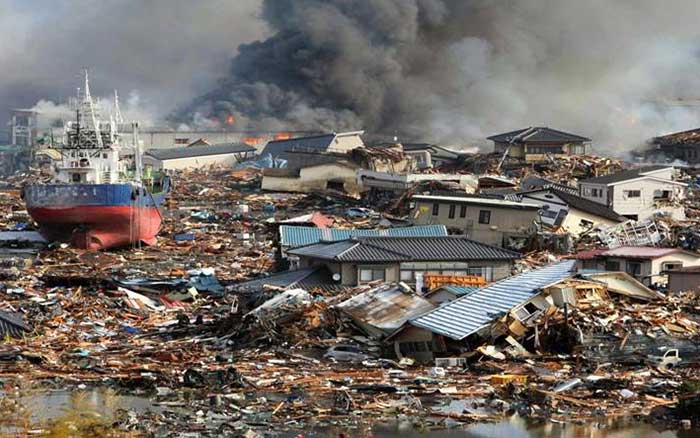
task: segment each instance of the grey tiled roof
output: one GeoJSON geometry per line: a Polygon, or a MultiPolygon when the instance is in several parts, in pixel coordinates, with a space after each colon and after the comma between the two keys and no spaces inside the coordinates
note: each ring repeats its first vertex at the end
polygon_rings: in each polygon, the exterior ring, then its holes
{"type": "Polygon", "coordinates": [[[579,143],[590,142],[591,139],[581,136],[545,127],[529,127],[522,129],[495,135],[488,137],[488,139],[498,143],[533,143],[537,142],[552,143],[579,143]]]}
{"type": "Polygon", "coordinates": [[[355,238],[333,243],[320,243],[290,250],[288,254],[346,262],[379,262],[402,261],[437,261],[460,260],[513,260],[522,257],[519,253],[479,242],[460,236],[439,236],[437,237],[373,237],[355,238]]]}
{"type": "Polygon", "coordinates": [[[252,152],[256,149],[244,143],[227,143],[221,144],[198,146],[181,147],[162,149],[149,149],[146,154],[160,160],[164,160],[195,157],[202,156],[216,155],[236,153],[252,152]]]}
{"type": "Polygon", "coordinates": [[[544,268],[523,273],[491,284],[448,303],[411,321],[412,325],[423,328],[437,334],[443,335],[456,340],[461,340],[485,327],[495,319],[503,315],[538,294],[541,289],[570,277],[575,269],[576,260],[568,260],[544,268]]]}
{"type": "Polygon", "coordinates": [[[637,178],[648,172],[672,167],[667,165],[652,165],[624,171],[608,175],[591,178],[580,181],[580,183],[607,184],[615,183],[637,178]]]}

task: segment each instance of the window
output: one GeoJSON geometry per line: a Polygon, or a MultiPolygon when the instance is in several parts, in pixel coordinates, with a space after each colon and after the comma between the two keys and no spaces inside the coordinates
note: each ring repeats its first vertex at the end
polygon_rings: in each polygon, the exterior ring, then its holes
{"type": "Polygon", "coordinates": [[[72,182],[80,182],[81,180],[80,174],[76,173],[71,174],[72,182]]]}
{"type": "Polygon", "coordinates": [[[455,217],[456,204],[450,204],[449,207],[449,211],[448,216],[450,219],[454,219],[455,217]]]}
{"type": "Polygon", "coordinates": [[[467,207],[466,205],[461,205],[460,208],[460,218],[464,218],[466,217],[467,207]]]}
{"type": "Polygon", "coordinates": [[[620,271],[620,262],[618,261],[612,261],[608,260],[610,261],[606,261],[605,268],[606,271],[620,271]]]}
{"type": "Polygon", "coordinates": [[[593,188],[591,190],[591,195],[594,197],[602,197],[603,189],[593,188]]]}
{"type": "Polygon", "coordinates": [[[439,209],[440,205],[438,203],[434,203],[432,209],[432,215],[434,216],[438,216],[439,214],[439,209]]]}
{"type": "Polygon", "coordinates": [[[627,190],[623,192],[624,197],[627,198],[639,198],[641,195],[641,191],[639,190],[627,190]]]}
{"type": "Polygon", "coordinates": [[[639,262],[634,262],[628,261],[626,265],[626,272],[631,275],[637,277],[641,276],[641,263],[639,262]]]}
{"type": "Polygon", "coordinates": [[[175,144],[181,144],[179,145],[185,144],[185,145],[189,144],[189,138],[176,138],[174,141],[175,144]]]}
{"type": "Polygon", "coordinates": [[[428,342],[400,342],[399,345],[400,352],[405,355],[406,354],[424,352],[431,351],[432,343],[428,342]]]}
{"type": "Polygon", "coordinates": [[[368,282],[380,280],[385,280],[385,269],[381,268],[382,269],[370,268],[364,268],[360,270],[360,282],[368,282]]]}
{"type": "Polygon", "coordinates": [[[487,210],[480,210],[479,213],[479,223],[482,224],[490,224],[490,221],[491,211],[487,210]]]}

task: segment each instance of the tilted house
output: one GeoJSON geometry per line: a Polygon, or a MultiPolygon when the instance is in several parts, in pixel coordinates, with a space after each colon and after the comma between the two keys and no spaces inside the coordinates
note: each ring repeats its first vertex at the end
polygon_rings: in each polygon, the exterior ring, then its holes
{"type": "Polygon", "coordinates": [[[619,214],[633,220],[643,220],[657,214],[664,214],[680,220],[685,218],[685,208],[678,202],[684,199],[687,185],[675,180],[675,170],[672,166],[656,165],[627,170],[613,174],[583,180],[578,183],[580,196],[597,203],[607,206],[619,214]]]}

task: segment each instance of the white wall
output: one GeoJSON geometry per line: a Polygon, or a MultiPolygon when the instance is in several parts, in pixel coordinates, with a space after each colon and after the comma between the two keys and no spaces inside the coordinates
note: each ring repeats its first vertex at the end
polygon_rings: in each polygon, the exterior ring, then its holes
{"type": "Polygon", "coordinates": [[[637,215],[639,220],[643,220],[660,211],[667,211],[670,215],[676,219],[685,219],[684,207],[674,208],[658,208],[654,199],[654,191],[669,191],[673,193],[673,197],[681,197],[685,188],[669,181],[665,181],[647,178],[616,184],[613,188],[612,207],[615,212],[622,215],[637,215]],[[640,197],[636,198],[630,198],[626,192],[640,190],[640,197]]]}

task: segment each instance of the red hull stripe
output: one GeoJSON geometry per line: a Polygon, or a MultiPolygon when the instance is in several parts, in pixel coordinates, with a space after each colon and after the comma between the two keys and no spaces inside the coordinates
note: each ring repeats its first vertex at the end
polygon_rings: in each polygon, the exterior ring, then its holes
{"type": "Polygon", "coordinates": [[[100,249],[124,246],[140,241],[153,244],[161,225],[161,215],[157,208],[150,207],[136,209],[130,206],[80,206],[76,207],[37,207],[27,209],[30,216],[37,222],[43,235],[51,241],[69,242],[78,248],[91,249],[100,249]]]}

